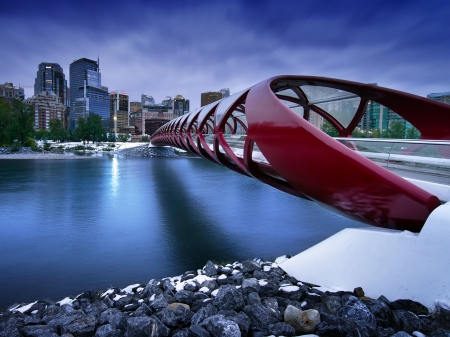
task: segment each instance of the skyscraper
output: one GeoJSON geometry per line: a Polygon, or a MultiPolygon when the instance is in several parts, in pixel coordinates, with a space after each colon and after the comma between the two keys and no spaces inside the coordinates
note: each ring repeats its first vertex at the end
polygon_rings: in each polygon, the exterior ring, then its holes
{"type": "Polygon", "coordinates": [[[440,93],[431,93],[427,95],[427,97],[433,100],[444,103],[450,104],[450,92],[444,92],[440,93]]]}
{"type": "Polygon", "coordinates": [[[183,96],[178,94],[179,95],[176,95],[173,101],[173,104],[174,108],[173,112],[175,116],[180,116],[184,114],[185,112],[189,111],[189,100],[185,99],[183,96]]]}
{"type": "Polygon", "coordinates": [[[116,133],[121,132],[120,130],[124,128],[129,126],[129,99],[128,95],[124,92],[119,90],[120,91],[112,91],[110,95],[110,131],[116,133]]]}
{"type": "Polygon", "coordinates": [[[76,120],[80,117],[86,118],[91,114],[97,114],[101,117],[105,128],[109,128],[110,120],[110,96],[108,92],[108,88],[101,85],[101,74],[99,70],[99,61],[82,58],[74,61],[70,65],[70,104],[71,110],[70,123],[73,128],[76,124],[76,120]]]}
{"type": "Polygon", "coordinates": [[[67,90],[67,83],[63,69],[58,63],[52,63],[44,62],[39,64],[34,86],[34,95],[38,95],[43,92],[52,91],[59,98],[61,103],[68,106],[66,88],[67,90]]]}

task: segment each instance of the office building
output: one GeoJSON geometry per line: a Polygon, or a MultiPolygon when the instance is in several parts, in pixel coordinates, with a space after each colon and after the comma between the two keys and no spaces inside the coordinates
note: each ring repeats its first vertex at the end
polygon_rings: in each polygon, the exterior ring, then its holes
{"type": "Polygon", "coordinates": [[[173,114],[177,117],[181,116],[185,113],[189,111],[189,100],[185,99],[182,95],[176,95],[174,99],[173,100],[173,114]]]}
{"type": "Polygon", "coordinates": [[[91,114],[98,114],[102,119],[103,125],[106,129],[110,127],[110,96],[108,92],[108,87],[102,86],[101,79],[101,75],[99,67],[99,62],[85,58],[81,58],[71,63],[69,68],[70,78],[70,121],[71,127],[75,126],[76,122],[79,117],[87,118],[91,114]]]}
{"type": "Polygon", "coordinates": [[[25,100],[24,99],[24,89],[20,87],[16,88],[13,84],[14,83],[7,82],[2,85],[0,85],[0,99],[2,99],[8,103],[12,106],[13,99],[17,99],[21,101],[25,100]]]}
{"type": "Polygon", "coordinates": [[[142,112],[141,103],[142,102],[134,101],[132,102],[130,102],[130,113],[135,112],[142,112]]]}
{"type": "Polygon", "coordinates": [[[160,103],[155,103],[153,96],[141,94],[141,104],[142,112],[133,114],[133,118],[135,122],[136,132],[138,134],[149,135],[153,134],[156,129],[168,122],[176,117],[173,112],[173,101],[169,95],[160,103]]]}
{"type": "Polygon", "coordinates": [[[444,103],[449,104],[450,104],[450,92],[443,92],[441,93],[431,93],[427,95],[427,97],[433,100],[444,103]]]}
{"type": "Polygon", "coordinates": [[[129,98],[127,94],[123,91],[112,91],[110,94],[110,131],[116,133],[121,132],[118,130],[125,128],[129,126],[129,98]]]}
{"type": "Polygon", "coordinates": [[[60,100],[67,107],[69,104],[67,97],[67,83],[63,69],[58,63],[50,63],[44,62],[39,64],[34,86],[34,95],[40,94],[43,92],[52,91],[60,100]]]}
{"type": "Polygon", "coordinates": [[[218,92],[203,92],[205,93],[201,93],[201,105],[202,107],[214,102],[222,99],[223,97],[222,93],[218,92]]]}
{"type": "Polygon", "coordinates": [[[64,127],[66,127],[66,108],[62,102],[60,101],[60,97],[52,91],[42,91],[41,93],[33,95],[32,97],[25,100],[26,103],[32,105],[35,116],[35,124],[34,126],[35,130],[43,129],[44,130],[50,130],[50,120],[55,119],[55,118],[60,119],[64,127]]]}

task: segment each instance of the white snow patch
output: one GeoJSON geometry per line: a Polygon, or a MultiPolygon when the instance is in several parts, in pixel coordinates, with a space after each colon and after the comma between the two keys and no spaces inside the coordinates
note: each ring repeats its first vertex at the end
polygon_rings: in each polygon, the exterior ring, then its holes
{"type": "Polygon", "coordinates": [[[199,289],[199,292],[207,293],[211,290],[207,287],[203,287],[199,289]]]}
{"type": "Polygon", "coordinates": [[[326,291],[333,293],[341,291],[347,291],[346,289],[335,287],[337,288],[332,287],[334,288],[323,287],[322,286],[318,287],[314,287],[314,289],[316,289],[322,292],[328,292],[326,291]]]}
{"type": "Polygon", "coordinates": [[[177,292],[178,292],[184,289],[185,284],[187,283],[185,282],[180,282],[176,284],[175,288],[177,292]]]}
{"type": "Polygon", "coordinates": [[[145,289],[142,287],[138,287],[140,288],[137,288],[136,292],[140,293],[141,292],[145,289]]]}
{"type": "Polygon", "coordinates": [[[216,297],[218,292],[219,292],[219,289],[214,290],[211,294],[211,295],[215,297],[215,295],[216,297]]]}
{"type": "Polygon", "coordinates": [[[125,308],[132,306],[134,304],[127,304],[129,305],[125,305],[124,309],[125,308]]]}
{"type": "Polygon", "coordinates": [[[202,301],[205,302],[212,300],[209,298],[205,299],[202,301]]]}
{"type": "Polygon", "coordinates": [[[263,269],[264,272],[269,272],[271,268],[271,266],[264,266],[263,269]]]}
{"type": "Polygon", "coordinates": [[[321,297],[319,294],[307,292],[308,295],[313,296],[321,297]]]}
{"type": "Polygon", "coordinates": [[[289,259],[286,255],[282,255],[284,256],[281,256],[275,259],[277,260],[273,261],[277,264],[279,264],[289,259]]]}
{"type": "Polygon", "coordinates": [[[116,294],[116,295],[113,299],[113,301],[116,301],[122,298],[128,296],[126,295],[120,295],[116,294]]]}
{"type": "Polygon", "coordinates": [[[129,294],[133,294],[133,293],[132,289],[135,288],[141,284],[133,284],[131,285],[130,285],[125,288],[121,289],[121,292],[124,292],[129,294]]]}
{"type": "Polygon", "coordinates": [[[13,309],[10,310],[13,311],[15,312],[18,311],[22,313],[23,313],[28,310],[36,303],[38,302],[36,301],[34,302],[29,304],[18,308],[17,307],[13,309]]]}
{"type": "Polygon", "coordinates": [[[137,301],[139,302],[137,303],[141,303],[145,300],[141,299],[137,301]]]}
{"type": "Polygon", "coordinates": [[[240,289],[241,287],[241,285],[239,285],[235,287],[237,288],[235,289],[240,289]]]}
{"type": "Polygon", "coordinates": [[[297,286],[282,286],[277,290],[285,292],[294,292],[299,290],[300,288],[297,286]]]}
{"type": "Polygon", "coordinates": [[[205,275],[199,275],[197,276],[193,279],[190,281],[194,280],[198,282],[200,284],[207,280],[213,280],[213,278],[211,278],[205,275]]]}
{"type": "Polygon", "coordinates": [[[110,289],[108,290],[103,293],[102,293],[100,297],[101,299],[108,295],[113,293],[115,291],[112,289],[110,289]]]}
{"type": "Polygon", "coordinates": [[[450,310],[450,302],[449,300],[441,299],[436,299],[434,302],[434,304],[436,308],[437,309],[441,308],[446,310],[450,310]]]}
{"type": "Polygon", "coordinates": [[[172,283],[175,282],[180,282],[182,277],[181,275],[179,276],[177,276],[170,278],[170,280],[172,283]]]}
{"type": "Polygon", "coordinates": [[[307,303],[308,302],[304,301],[301,303],[301,307],[303,307],[307,305],[307,303]]]}
{"type": "Polygon", "coordinates": [[[224,274],[223,274],[219,276],[218,279],[223,280],[223,279],[227,279],[227,276],[224,274]]]}
{"type": "Polygon", "coordinates": [[[269,283],[265,280],[258,280],[260,286],[264,286],[268,284],[269,283]]]}
{"type": "Polygon", "coordinates": [[[154,293],[150,298],[149,301],[154,301],[154,300],[156,296],[154,293]]]}
{"type": "Polygon", "coordinates": [[[72,304],[73,300],[71,298],[67,297],[62,300],[58,302],[57,303],[61,306],[62,306],[67,304],[72,306],[72,304]]]}
{"type": "Polygon", "coordinates": [[[278,264],[274,262],[275,263],[272,263],[271,267],[274,268],[278,268],[278,264]]]}
{"type": "Polygon", "coordinates": [[[240,272],[240,270],[235,269],[232,271],[232,275],[234,275],[240,272]]]}

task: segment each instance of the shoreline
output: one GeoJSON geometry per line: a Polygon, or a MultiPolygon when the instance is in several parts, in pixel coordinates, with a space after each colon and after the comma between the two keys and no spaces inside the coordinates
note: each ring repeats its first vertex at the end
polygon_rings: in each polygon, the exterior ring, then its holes
{"type": "Polygon", "coordinates": [[[204,267],[195,271],[188,271],[178,276],[151,280],[145,284],[133,284],[123,288],[112,288],[98,292],[87,291],[74,297],[67,297],[57,302],[48,299],[27,303],[14,304],[0,314],[0,336],[33,336],[42,335],[56,337],[66,333],[78,336],[174,336],[180,337],[201,336],[295,336],[308,334],[312,336],[350,335],[371,336],[445,336],[450,334],[450,308],[438,307],[432,312],[418,302],[400,299],[391,302],[383,296],[377,299],[366,297],[362,288],[356,288],[352,291],[338,291],[327,289],[300,281],[285,273],[279,266],[291,256],[281,256],[273,262],[256,259],[220,265],[208,261],[204,267]]]}

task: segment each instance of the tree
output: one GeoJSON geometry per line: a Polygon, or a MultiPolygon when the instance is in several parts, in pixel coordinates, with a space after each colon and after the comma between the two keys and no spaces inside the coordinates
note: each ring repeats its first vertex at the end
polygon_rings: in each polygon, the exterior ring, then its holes
{"type": "Polygon", "coordinates": [[[412,126],[409,128],[407,128],[405,138],[408,139],[419,139],[421,135],[418,129],[412,126]]]}
{"type": "Polygon", "coordinates": [[[118,134],[118,141],[121,142],[128,142],[129,138],[130,138],[130,135],[128,134],[118,134]]]}
{"type": "Polygon", "coordinates": [[[75,130],[74,131],[75,134],[83,143],[87,140],[89,144],[89,131],[87,122],[83,117],[79,117],[77,121],[77,125],[75,130]]]}
{"type": "Polygon", "coordinates": [[[332,124],[325,120],[322,126],[321,130],[326,133],[330,136],[334,137],[338,137],[339,135],[338,131],[332,126],[332,124]]]}
{"type": "Polygon", "coordinates": [[[25,145],[25,141],[28,137],[33,131],[34,119],[33,106],[24,103],[17,99],[13,99],[12,116],[13,124],[12,122],[13,128],[13,132],[16,137],[20,140],[21,144],[25,145]]]}
{"type": "Polygon", "coordinates": [[[56,118],[52,119],[49,121],[51,137],[54,141],[62,141],[66,139],[67,138],[66,133],[66,131],[60,119],[56,118]]]}
{"type": "Polygon", "coordinates": [[[9,144],[12,142],[11,138],[12,116],[12,110],[10,106],[7,102],[2,99],[0,99],[0,145],[3,144],[9,144]]]}
{"type": "Polygon", "coordinates": [[[36,131],[35,130],[34,137],[37,140],[46,140],[50,139],[51,136],[50,131],[49,131],[42,129],[40,129],[36,131]]]}
{"type": "Polygon", "coordinates": [[[102,120],[100,116],[96,114],[91,114],[87,119],[87,124],[89,131],[89,135],[91,138],[92,142],[103,140],[105,136],[105,130],[102,124],[102,120]]]}
{"type": "Polygon", "coordinates": [[[394,121],[396,122],[392,122],[386,130],[384,130],[381,136],[383,138],[389,138],[404,139],[405,137],[405,126],[403,122],[399,121],[394,121]]]}

